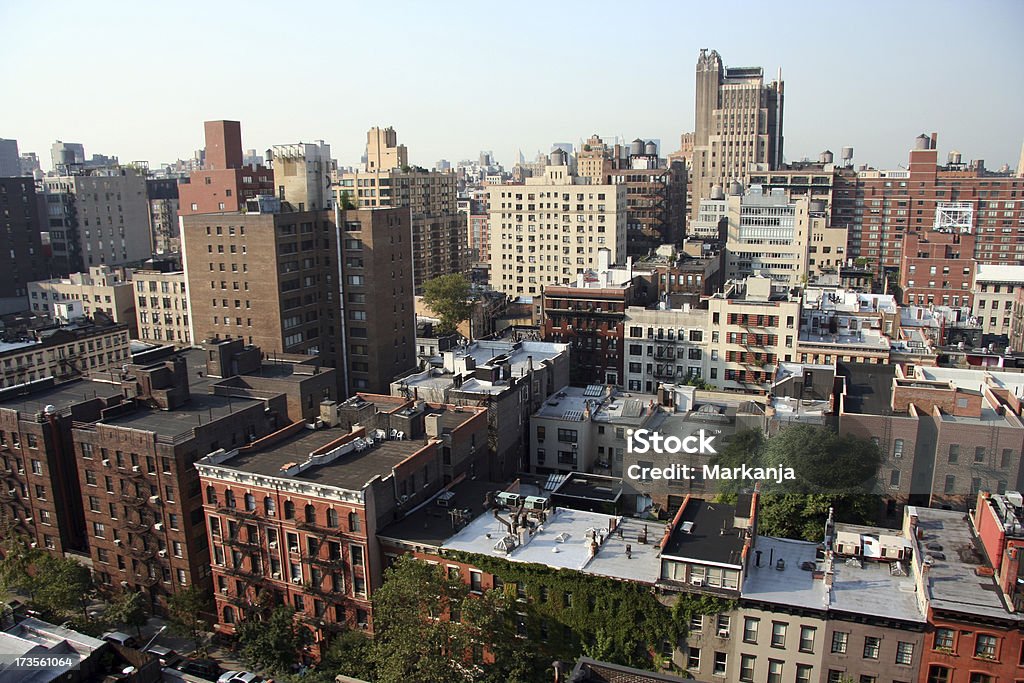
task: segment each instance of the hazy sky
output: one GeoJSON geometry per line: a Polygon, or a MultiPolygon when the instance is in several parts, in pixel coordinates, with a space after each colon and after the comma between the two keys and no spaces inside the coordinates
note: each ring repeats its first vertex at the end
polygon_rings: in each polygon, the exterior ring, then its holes
{"type": "Polygon", "coordinates": [[[938,131],[940,158],[955,147],[966,159],[983,158],[989,168],[1017,163],[1024,134],[1024,2],[828,2],[528,2],[225,2],[18,2],[4,0],[0,6],[0,137],[17,138],[21,151],[36,151],[48,169],[50,144],[56,139],[84,143],[87,153],[115,154],[122,160],[172,161],[202,147],[202,121],[223,118],[241,120],[245,149],[324,138],[344,166],[359,162],[367,128],[394,125],[413,162],[429,167],[442,157],[454,162],[490,149],[509,168],[519,148],[529,158],[556,141],[576,142],[590,135],[661,138],[664,152],[678,148],[679,134],[693,129],[694,71],[699,48],[717,48],[728,66],[760,65],[771,78],[781,66],[785,83],[785,155],[790,161],[853,144],[857,162],[890,168],[904,162],[917,133],[938,131]]]}

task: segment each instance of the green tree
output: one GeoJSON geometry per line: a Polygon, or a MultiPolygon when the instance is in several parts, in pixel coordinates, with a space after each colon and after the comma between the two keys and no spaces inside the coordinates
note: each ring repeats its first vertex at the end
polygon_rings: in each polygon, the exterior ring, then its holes
{"type": "Polygon", "coordinates": [[[282,605],[274,608],[267,614],[254,613],[236,625],[236,631],[243,658],[249,663],[277,674],[287,673],[298,661],[301,648],[308,643],[310,632],[295,619],[295,609],[282,605]]]}
{"type": "Polygon", "coordinates": [[[83,619],[88,619],[87,607],[95,592],[89,568],[71,559],[44,554],[35,565],[36,574],[41,581],[33,601],[53,618],[65,619],[80,614],[83,619]]]}
{"type": "Polygon", "coordinates": [[[317,669],[318,677],[332,683],[335,675],[340,674],[364,680],[372,680],[375,674],[375,655],[373,641],[362,632],[348,629],[333,639],[325,652],[317,669]]]}
{"type": "Polygon", "coordinates": [[[443,683],[474,680],[465,660],[466,653],[471,651],[473,644],[466,636],[466,631],[460,623],[444,618],[451,606],[461,605],[468,592],[461,582],[449,580],[439,566],[418,561],[410,556],[402,556],[386,571],[384,583],[374,598],[375,644],[378,683],[399,683],[412,680],[424,683],[443,683]]]}
{"type": "Polygon", "coordinates": [[[35,568],[38,562],[46,555],[45,551],[32,547],[29,540],[26,536],[18,534],[8,520],[4,520],[0,533],[0,555],[0,590],[16,592],[29,598],[29,602],[34,602],[37,595],[46,582],[46,577],[40,575],[35,568]]]}
{"type": "Polygon", "coordinates": [[[171,630],[178,635],[190,638],[194,641],[195,650],[199,650],[203,639],[206,624],[200,615],[210,609],[210,598],[193,585],[183,590],[172,594],[168,599],[168,619],[171,630]]]}
{"type": "Polygon", "coordinates": [[[448,274],[429,280],[423,284],[423,301],[441,319],[437,329],[438,334],[449,334],[455,332],[459,324],[469,318],[472,310],[472,305],[468,300],[470,293],[470,282],[466,277],[460,274],[448,274]]]}
{"type": "Polygon", "coordinates": [[[104,619],[112,626],[134,628],[137,636],[141,639],[141,627],[147,623],[149,616],[149,610],[143,592],[124,592],[116,596],[109,605],[104,615],[104,619]]]}
{"type": "Polygon", "coordinates": [[[827,428],[798,424],[786,428],[765,442],[758,455],[758,464],[765,467],[792,467],[797,479],[780,483],[769,481],[763,485],[759,529],[763,534],[817,541],[822,538],[829,508],[834,509],[836,519],[851,523],[870,523],[875,517],[881,501],[873,492],[882,455],[874,442],[849,435],[841,435],[827,428]]]}
{"type": "MultiPolygon", "coordinates": [[[[744,465],[757,466],[761,460],[761,451],[764,445],[764,436],[762,431],[758,429],[749,429],[735,433],[711,460],[711,464],[730,469],[744,465]]],[[[753,487],[754,482],[740,479],[732,480],[724,479],[719,482],[721,492],[719,497],[725,502],[735,502],[735,496],[741,489],[753,487]]]]}
{"type": "Polygon", "coordinates": [[[358,208],[352,200],[349,191],[343,190],[339,195],[339,208],[343,210],[350,210],[358,208]]]}

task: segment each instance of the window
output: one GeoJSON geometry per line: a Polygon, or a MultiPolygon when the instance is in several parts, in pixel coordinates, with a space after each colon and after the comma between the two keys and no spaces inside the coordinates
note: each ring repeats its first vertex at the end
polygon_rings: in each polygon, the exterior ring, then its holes
{"type": "Polygon", "coordinates": [[[471,591],[478,592],[482,592],[481,572],[477,571],[470,571],[470,587],[471,591]]]}
{"type": "Polygon", "coordinates": [[[754,682],[754,670],[756,659],[755,655],[741,654],[739,680],[745,682],[754,682]]]}
{"type": "Polygon", "coordinates": [[[974,656],[981,658],[994,660],[996,657],[998,640],[996,636],[984,634],[978,634],[975,646],[974,656]]]}
{"type": "Polygon", "coordinates": [[[897,645],[896,658],[895,660],[896,664],[905,665],[911,665],[913,660],[914,648],[914,644],[912,643],[900,641],[897,645]]]}
{"type": "Polygon", "coordinates": [[[712,674],[716,676],[726,676],[727,668],[727,653],[715,651],[712,674]]]}
{"type": "Polygon", "coordinates": [[[329,508],[326,513],[326,524],[328,528],[337,528],[339,524],[339,518],[338,511],[333,508],[329,508]]]}
{"type": "Polygon", "coordinates": [[[960,448],[960,444],[950,444],[948,452],[948,461],[950,464],[954,464],[958,462],[960,448]]]}
{"type": "Polygon", "coordinates": [[[702,631],[703,621],[703,615],[695,615],[691,617],[690,624],[690,631],[694,633],[698,633],[702,631]]]}
{"type": "Polygon", "coordinates": [[[994,677],[988,674],[981,672],[972,672],[969,679],[969,683],[995,683],[994,677]]]}
{"type": "Polygon", "coordinates": [[[978,446],[975,450],[974,459],[974,463],[984,463],[985,461],[986,450],[984,446],[978,446]]]}
{"type": "Polygon", "coordinates": [[[760,619],[749,617],[745,617],[744,621],[743,642],[748,643],[756,644],[759,623],[760,619]]]}
{"type": "Polygon", "coordinates": [[[927,683],[950,683],[951,678],[950,676],[951,670],[947,667],[936,665],[932,665],[929,669],[927,683]]]}
{"type": "Polygon", "coordinates": [[[799,651],[805,653],[813,653],[814,649],[814,644],[816,629],[813,627],[801,626],[800,632],[799,651]]]}
{"type": "Polygon", "coordinates": [[[349,528],[350,532],[359,532],[361,529],[361,521],[359,515],[355,512],[351,512],[349,515],[349,528]]]}
{"type": "Polygon", "coordinates": [[[105,524],[98,522],[93,522],[93,533],[96,538],[105,538],[105,524]]]}
{"type": "Polygon", "coordinates": [[[783,667],[783,662],[778,660],[769,660],[768,675],[768,683],[782,683],[783,667]]]}
{"type": "Polygon", "coordinates": [[[806,664],[796,664],[796,683],[810,683],[812,674],[813,666],[806,664]]]}
{"type": "Polygon", "coordinates": [[[773,622],[772,629],[771,646],[775,648],[784,648],[786,638],[787,624],[782,622],[773,622]]]}
{"type": "Polygon", "coordinates": [[[717,618],[717,635],[720,637],[728,637],[731,623],[731,619],[728,615],[720,614],[717,618]]]}
{"type": "Polygon", "coordinates": [[[700,668],[701,652],[699,648],[690,646],[688,649],[687,660],[687,669],[692,670],[699,670],[700,668]]]}
{"type": "Polygon", "coordinates": [[[880,642],[880,638],[870,636],[866,636],[864,641],[863,658],[876,660],[879,658],[880,642]]]}
{"type": "Polygon", "coordinates": [[[939,650],[948,650],[952,651],[954,648],[954,632],[952,629],[940,628],[935,631],[934,649],[939,650]]]}

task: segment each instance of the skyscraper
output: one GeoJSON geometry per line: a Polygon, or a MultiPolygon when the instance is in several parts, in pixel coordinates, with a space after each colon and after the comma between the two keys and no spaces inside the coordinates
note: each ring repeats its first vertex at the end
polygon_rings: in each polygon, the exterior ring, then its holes
{"type": "Polygon", "coordinates": [[[728,181],[742,179],[750,170],[770,170],[780,166],[783,156],[783,82],[781,77],[765,86],[762,67],[724,67],[720,55],[714,50],[701,49],[696,68],[696,114],[693,155],[691,214],[695,219],[701,198],[710,197],[711,188],[716,184],[725,187],[728,181]]]}

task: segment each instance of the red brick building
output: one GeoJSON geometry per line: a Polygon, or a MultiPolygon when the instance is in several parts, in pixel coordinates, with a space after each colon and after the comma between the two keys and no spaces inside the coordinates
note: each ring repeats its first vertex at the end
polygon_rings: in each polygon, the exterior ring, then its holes
{"type": "Polygon", "coordinates": [[[968,164],[961,163],[959,153],[952,152],[945,167],[938,164],[937,133],[929,137],[921,135],[910,152],[908,170],[888,171],[870,169],[836,175],[833,196],[833,224],[849,225],[848,256],[865,258],[876,272],[901,272],[901,259],[905,256],[904,237],[912,233],[944,232],[976,235],[972,253],[964,251],[959,258],[969,261],[972,257],[983,263],[1016,264],[1024,263],[1024,209],[1021,198],[1024,191],[1024,178],[998,175],[986,170],[981,159],[968,164]]]}
{"type": "Polygon", "coordinates": [[[198,462],[211,553],[218,631],[230,633],[257,600],[292,606],[312,633],[313,644],[307,654],[316,658],[332,631],[357,627],[373,632],[372,594],[382,583],[383,566],[375,532],[436,495],[448,474],[458,478],[474,475],[487,451],[486,409],[440,405],[386,396],[358,394],[343,403],[325,402],[315,430],[299,421],[258,440],[212,453],[198,462]]]}
{"type": "Polygon", "coordinates": [[[204,169],[193,171],[188,178],[179,181],[179,215],[227,212],[236,212],[245,208],[245,201],[258,195],[275,195],[273,170],[263,166],[244,166],[239,122],[222,120],[204,122],[206,145],[204,169]]]}
{"type": "Polygon", "coordinates": [[[967,233],[952,233],[930,232],[925,234],[913,233],[905,235],[903,245],[903,257],[900,268],[900,279],[903,297],[901,303],[924,306],[937,305],[970,308],[972,301],[972,286],[974,275],[973,255],[976,243],[975,235],[967,233]]]}

